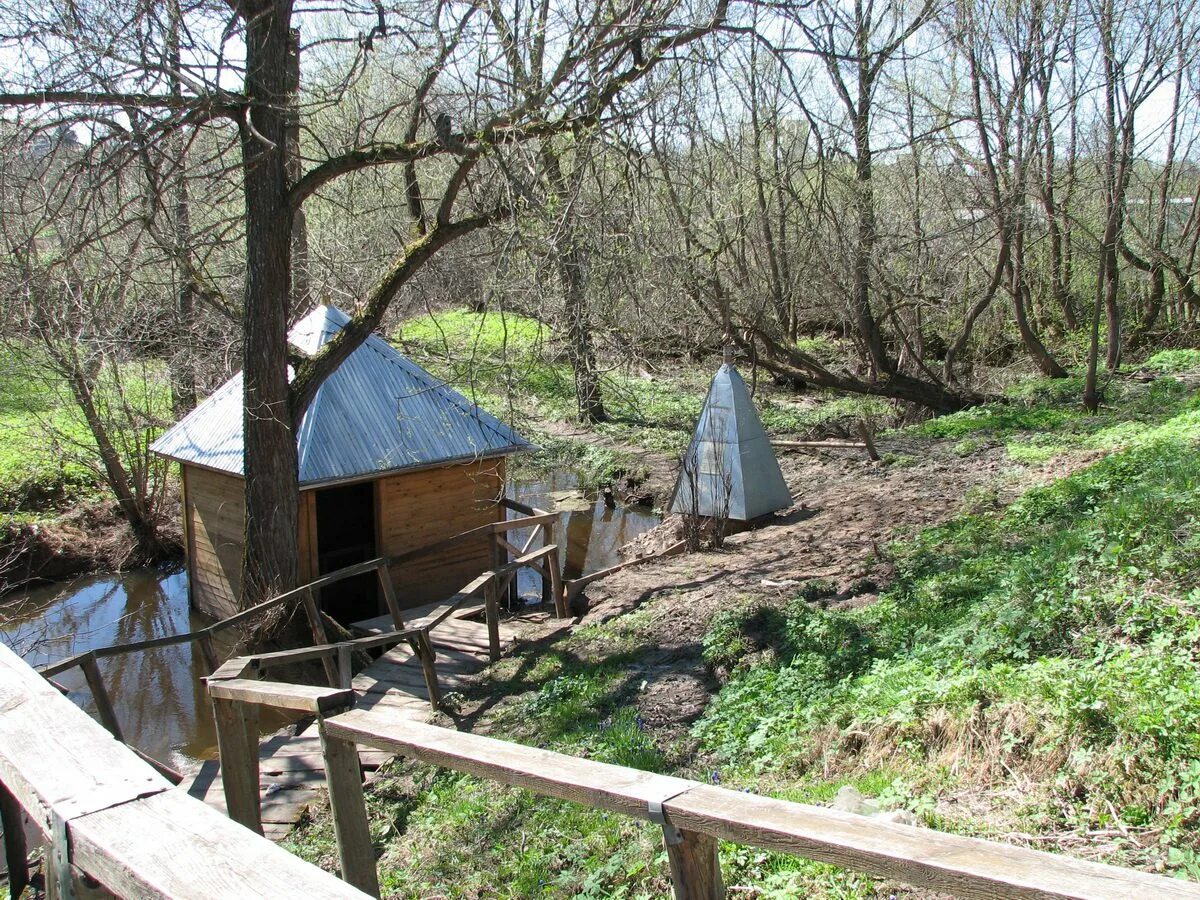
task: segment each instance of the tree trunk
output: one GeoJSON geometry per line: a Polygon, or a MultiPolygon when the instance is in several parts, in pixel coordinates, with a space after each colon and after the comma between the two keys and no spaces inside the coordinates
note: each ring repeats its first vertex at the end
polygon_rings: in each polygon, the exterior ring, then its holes
{"type": "MultiPolygon", "coordinates": [[[[581,422],[592,423],[605,421],[607,417],[601,393],[587,303],[580,250],[573,246],[565,251],[556,251],[557,265],[564,298],[564,309],[568,334],[568,353],[574,376],[578,418],[581,422]]],[[[568,241],[573,239],[568,227],[568,241]]]]}
{"type": "Polygon", "coordinates": [[[295,585],[298,574],[298,458],[290,404],[287,370],[287,332],[291,279],[292,215],[289,207],[286,149],[289,90],[288,63],[291,41],[289,26],[290,3],[279,0],[250,4],[246,10],[246,94],[254,99],[249,112],[250,126],[241,125],[246,211],[247,274],[244,307],[244,440],[246,523],[241,603],[244,608],[295,585]]]}
{"type": "MultiPolygon", "coordinates": [[[[169,363],[173,414],[177,420],[196,407],[197,399],[194,341],[195,309],[195,284],[185,264],[191,247],[190,202],[187,178],[187,141],[185,132],[180,130],[169,135],[168,145],[173,158],[169,162],[175,166],[173,181],[174,208],[173,257],[175,272],[176,298],[175,344],[169,363]]],[[[172,0],[168,33],[168,53],[174,72],[181,71],[182,63],[179,42],[180,38],[181,16],[178,0],[172,0]]],[[[170,80],[170,92],[173,97],[183,98],[180,77],[173,74],[170,80]]]]}

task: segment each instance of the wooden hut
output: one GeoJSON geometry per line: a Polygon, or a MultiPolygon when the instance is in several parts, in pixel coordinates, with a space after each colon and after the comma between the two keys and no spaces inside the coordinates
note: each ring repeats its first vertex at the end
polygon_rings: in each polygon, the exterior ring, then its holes
{"type": "MultiPolygon", "coordinates": [[[[321,386],[298,427],[300,529],[297,536],[302,582],[359,562],[411,550],[503,518],[506,457],[533,447],[515,432],[373,335],[352,353],[321,386]]],[[[196,609],[219,618],[237,612],[244,535],[243,384],[240,372],[154,443],[153,450],[180,463],[190,600],[196,609]]],[[[483,536],[410,564],[392,574],[402,607],[413,607],[448,597],[491,564],[489,541],[483,536]]],[[[325,588],[320,599],[326,612],[344,623],[384,612],[373,574],[325,588]]],[[[313,354],[349,321],[345,313],[331,306],[319,306],[289,332],[289,342],[300,353],[313,354]]]]}

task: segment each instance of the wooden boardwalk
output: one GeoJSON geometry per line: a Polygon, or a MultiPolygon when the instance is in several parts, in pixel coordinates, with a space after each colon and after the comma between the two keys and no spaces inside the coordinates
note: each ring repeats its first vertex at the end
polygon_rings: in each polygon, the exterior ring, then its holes
{"type": "MultiPolygon", "coordinates": [[[[275,735],[260,743],[260,792],[264,836],[278,841],[288,834],[326,783],[319,736],[314,723],[297,736],[275,735]]],[[[407,643],[392,648],[355,677],[351,685],[357,697],[356,709],[386,709],[407,719],[425,723],[432,714],[422,668],[407,643]]],[[[488,630],[485,623],[452,616],[443,621],[429,634],[435,654],[438,682],[443,694],[460,689],[466,680],[488,666],[488,630]]],[[[218,760],[208,760],[178,788],[225,812],[224,790],[218,760]]],[[[364,770],[371,773],[393,756],[388,752],[364,749],[359,756],[364,770]]],[[[500,623],[501,646],[506,650],[513,644],[513,628],[500,623]]],[[[420,617],[422,609],[406,611],[406,615],[420,617]]],[[[474,610],[466,609],[459,614],[470,615],[474,610]]]]}

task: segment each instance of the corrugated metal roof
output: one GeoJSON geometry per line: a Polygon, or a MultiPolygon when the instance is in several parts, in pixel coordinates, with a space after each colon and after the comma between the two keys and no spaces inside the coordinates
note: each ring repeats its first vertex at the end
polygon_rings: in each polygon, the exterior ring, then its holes
{"type": "MultiPolygon", "coordinates": [[[[306,485],[476,458],[493,457],[532,449],[532,445],[509,428],[404,356],[375,334],[362,343],[322,384],[300,423],[298,438],[300,484],[306,485]]],[[[153,444],[152,449],[163,456],[236,474],[243,475],[243,406],[242,375],[238,373],[153,444]]],[[[349,316],[333,306],[320,306],[293,327],[288,340],[301,352],[313,354],[349,321],[349,316]]]]}
{"type": "Polygon", "coordinates": [[[670,507],[672,512],[708,516],[721,516],[728,497],[728,519],[748,521],[792,505],[792,498],[744,381],[731,363],[722,365],[712,380],[670,507]],[[689,469],[696,474],[689,478],[689,469]]]}

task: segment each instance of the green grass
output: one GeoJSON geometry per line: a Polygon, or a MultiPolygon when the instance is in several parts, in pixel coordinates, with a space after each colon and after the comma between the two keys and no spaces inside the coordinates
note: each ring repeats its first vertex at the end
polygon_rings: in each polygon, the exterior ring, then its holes
{"type": "Polygon", "coordinates": [[[1007,802],[1025,831],[1141,829],[1146,837],[1110,848],[1115,857],[1142,864],[1159,860],[1194,875],[1200,817],[1200,482],[1200,411],[1192,407],[1139,434],[1132,446],[1071,477],[1028,492],[1007,510],[969,515],[925,532],[895,552],[899,575],[877,604],[859,611],[829,613],[799,599],[784,610],[752,603],[715,619],[705,641],[706,654],[735,673],[695,729],[703,745],[733,771],[763,772],[768,781],[804,785],[819,775],[901,771],[909,778],[900,801],[940,827],[987,832],[987,823],[937,817],[932,800],[941,792],[1006,784],[1023,785],[1007,802]],[[973,762],[947,776],[954,759],[973,762]]]}
{"type": "Polygon", "coordinates": [[[95,472],[81,461],[83,455],[94,448],[90,433],[77,410],[70,401],[64,383],[42,372],[38,377],[30,377],[30,370],[24,361],[9,353],[0,356],[0,509],[14,513],[31,513],[55,506],[67,505],[94,494],[97,488],[95,472]]]}
{"type": "MultiPolygon", "coordinates": [[[[9,348],[0,354],[0,509],[12,516],[35,519],[81,502],[91,502],[102,496],[104,489],[95,441],[64,380],[32,348],[9,348]]],[[[162,365],[156,361],[123,364],[120,383],[102,374],[93,398],[102,416],[113,425],[110,436],[119,452],[130,458],[142,454],[147,435],[171,422],[170,396],[162,365]]]]}
{"type": "Polygon", "coordinates": [[[1146,360],[1144,368],[1166,374],[1173,374],[1200,368],[1200,349],[1177,349],[1159,351],[1146,360]]]}

